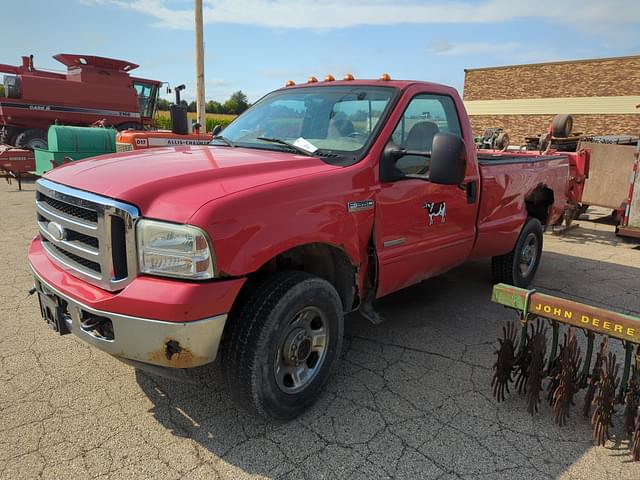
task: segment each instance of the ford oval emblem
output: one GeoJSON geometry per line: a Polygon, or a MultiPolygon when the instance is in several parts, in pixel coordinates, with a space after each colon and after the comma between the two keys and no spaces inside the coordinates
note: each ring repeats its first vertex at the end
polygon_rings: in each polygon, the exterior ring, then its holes
{"type": "Polygon", "coordinates": [[[52,221],[48,223],[47,228],[48,233],[57,241],[61,241],[64,239],[65,235],[65,231],[63,227],[59,224],[52,221]]]}

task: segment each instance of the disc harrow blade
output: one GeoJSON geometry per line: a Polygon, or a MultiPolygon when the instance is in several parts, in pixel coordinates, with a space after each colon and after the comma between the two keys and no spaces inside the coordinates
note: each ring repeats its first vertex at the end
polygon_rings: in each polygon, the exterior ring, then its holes
{"type": "Polygon", "coordinates": [[[600,380],[598,384],[598,393],[594,401],[595,408],[592,416],[593,438],[598,444],[604,446],[609,438],[609,427],[612,426],[612,420],[616,399],[616,391],[620,380],[618,377],[619,366],[616,362],[616,355],[609,351],[606,357],[604,357],[600,375],[600,380]]]}
{"type": "Polygon", "coordinates": [[[608,347],[608,341],[607,337],[604,337],[601,343],[591,375],[589,379],[583,405],[583,415],[586,419],[590,417],[591,409],[595,396],[600,377],[603,359],[608,347]]]}
{"type": "Polygon", "coordinates": [[[579,389],[579,374],[581,362],[580,353],[574,328],[570,328],[568,332],[564,336],[564,342],[560,357],[559,367],[556,380],[557,387],[553,393],[553,413],[555,423],[559,426],[564,426],[570,415],[570,407],[574,405],[573,398],[575,394],[579,389]]]}
{"type": "Polygon", "coordinates": [[[515,344],[516,332],[516,328],[514,322],[509,322],[503,329],[503,334],[501,338],[498,338],[498,348],[495,353],[497,354],[497,359],[493,367],[494,373],[491,384],[493,388],[493,396],[499,402],[504,401],[505,397],[505,391],[509,394],[509,383],[513,382],[512,376],[514,367],[516,346],[515,344]]]}

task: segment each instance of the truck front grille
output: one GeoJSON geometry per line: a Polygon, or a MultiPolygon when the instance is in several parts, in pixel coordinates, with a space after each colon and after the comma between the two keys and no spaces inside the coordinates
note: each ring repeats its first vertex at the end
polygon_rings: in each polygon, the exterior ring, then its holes
{"type": "Polygon", "coordinates": [[[135,223],[139,215],[136,207],[118,201],[61,185],[41,178],[37,183],[36,200],[37,219],[43,246],[49,257],[60,266],[72,274],[106,290],[114,291],[122,288],[132,280],[137,271],[137,262],[135,254],[135,223]]]}

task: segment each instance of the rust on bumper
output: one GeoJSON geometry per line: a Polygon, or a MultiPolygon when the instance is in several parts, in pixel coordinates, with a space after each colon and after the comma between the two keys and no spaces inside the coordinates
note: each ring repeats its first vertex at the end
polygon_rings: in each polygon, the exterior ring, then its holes
{"type": "Polygon", "coordinates": [[[172,368],[191,368],[213,362],[216,358],[222,334],[227,318],[226,314],[218,315],[200,320],[185,322],[168,322],[107,312],[91,308],[65,295],[45,282],[34,272],[36,290],[42,295],[54,295],[65,303],[68,314],[65,318],[68,329],[79,338],[95,347],[121,359],[172,368]],[[88,325],[95,325],[95,319],[112,324],[110,328],[104,329],[88,328],[88,325]],[[105,330],[109,332],[108,336],[104,334],[105,330]]]}

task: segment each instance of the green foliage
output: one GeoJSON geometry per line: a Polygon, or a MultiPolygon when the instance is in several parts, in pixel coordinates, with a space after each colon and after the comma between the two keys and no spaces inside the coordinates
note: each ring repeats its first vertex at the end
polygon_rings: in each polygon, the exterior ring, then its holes
{"type": "Polygon", "coordinates": [[[206,131],[211,132],[216,125],[220,125],[223,129],[224,128],[230,124],[233,120],[233,119],[221,117],[207,117],[206,120],[206,126],[207,124],[206,131]]]}
{"type": "Polygon", "coordinates": [[[170,103],[168,100],[160,98],[161,99],[158,99],[157,109],[160,111],[168,111],[169,109],[170,103]]]}
{"type": "Polygon", "coordinates": [[[0,97],[4,97],[5,96],[5,92],[4,85],[1,85],[0,83],[0,97]]]}
{"type": "MultiPolygon", "coordinates": [[[[225,117],[207,116],[206,121],[206,128],[207,132],[211,132],[216,125],[219,125],[224,128],[230,124],[233,118],[225,117]]],[[[157,115],[154,121],[155,127],[159,129],[167,130],[171,130],[171,124],[170,115],[157,115]]]]}
{"type": "Polygon", "coordinates": [[[225,102],[223,106],[226,111],[223,113],[233,114],[237,115],[245,111],[249,106],[248,100],[245,94],[241,90],[233,93],[229,99],[225,102]]]}

